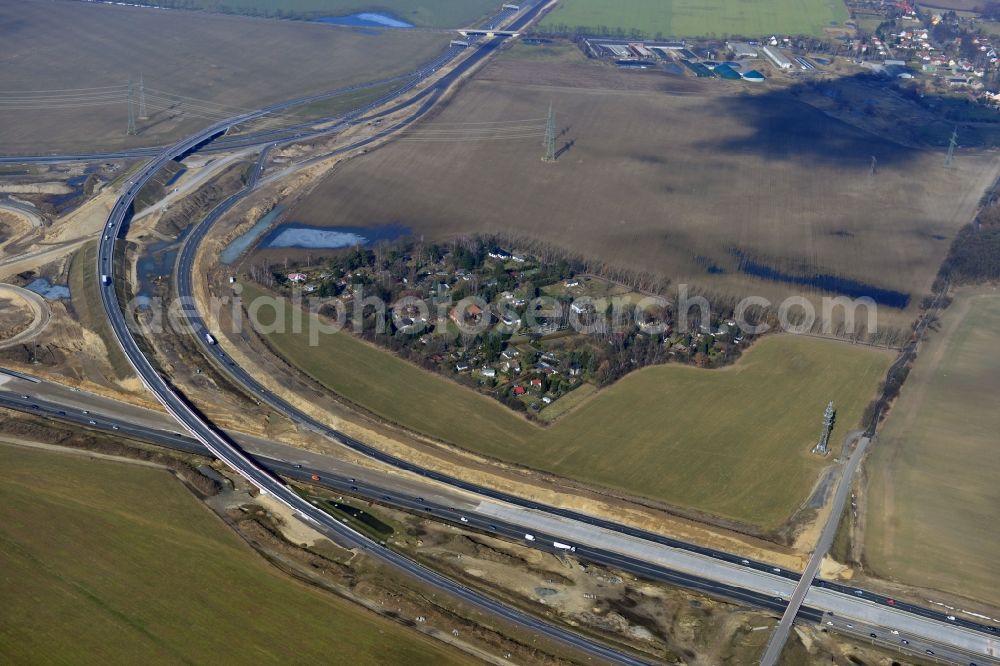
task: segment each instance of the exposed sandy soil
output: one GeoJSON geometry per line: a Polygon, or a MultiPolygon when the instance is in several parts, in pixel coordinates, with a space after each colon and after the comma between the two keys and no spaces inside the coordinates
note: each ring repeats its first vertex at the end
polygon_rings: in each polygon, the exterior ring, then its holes
{"type": "Polygon", "coordinates": [[[61,260],[72,253],[88,240],[94,238],[103,228],[117,195],[110,186],[96,194],[81,206],[68,212],[40,231],[32,239],[17,243],[17,252],[5,252],[0,244],[0,278],[31,270],[36,270],[47,264],[61,260]]]}
{"type": "Polygon", "coordinates": [[[38,194],[65,194],[71,192],[71,188],[63,183],[57,182],[45,182],[25,184],[4,183],[0,182],[0,192],[11,193],[38,194]]]}
{"type": "Polygon", "coordinates": [[[0,347],[14,345],[28,340],[42,332],[49,323],[50,315],[50,308],[41,296],[27,290],[7,284],[0,284],[0,347]]]}
{"type": "Polygon", "coordinates": [[[28,328],[35,319],[34,313],[28,303],[18,295],[13,293],[6,293],[0,285],[0,345],[13,338],[28,328]]]}

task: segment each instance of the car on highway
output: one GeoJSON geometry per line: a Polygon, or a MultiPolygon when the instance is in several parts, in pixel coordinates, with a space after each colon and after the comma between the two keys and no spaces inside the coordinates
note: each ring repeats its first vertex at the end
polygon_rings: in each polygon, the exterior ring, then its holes
{"type": "Polygon", "coordinates": [[[97,425],[96,421],[92,419],[91,419],[87,422],[91,425],[97,425]]]}
{"type": "Polygon", "coordinates": [[[906,639],[901,639],[900,643],[903,645],[909,645],[910,641],[906,639]]]}
{"type": "Polygon", "coordinates": [[[953,615],[947,615],[946,618],[947,620],[952,621],[956,621],[956,617],[953,615]]]}
{"type": "Polygon", "coordinates": [[[469,522],[467,518],[463,516],[461,516],[460,519],[460,521],[464,523],[468,523],[469,522]]]}

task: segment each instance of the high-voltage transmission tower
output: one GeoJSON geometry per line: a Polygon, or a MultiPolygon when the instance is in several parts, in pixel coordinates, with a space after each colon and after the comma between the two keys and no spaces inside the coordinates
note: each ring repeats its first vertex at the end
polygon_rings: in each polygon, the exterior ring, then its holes
{"type": "Polygon", "coordinates": [[[555,117],[551,103],[550,105],[547,118],[543,143],[545,150],[542,160],[544,162],[556,162],[556,152],[555,148],[556,138],[556,132],[555,117]]]}
{"type": "Polygon", "coordinates": [[[134,93],[132,81],[129,78],[128,87],[128,122],[127,135],[135,135],[137,134],[134,103],[134,93]]]}
{"type": "Polygon", "coordinates": [[[835,414],[834,406],[832,401],[830,401],[824,412],[823,425],[820,440],[814,447],[812,451],[817,454],[825,456],[829,450],[829,438],[834,424],[835,414]]]}
{"type": "Polygon", "coordinates": [[[946,157],[944,164],[946,167],[951,166],[954,160],[954,153],[957,146],[957,125],[953,131],[952,135],[950,139],[948,151],[946,157]]]}
{"type": "Polygon", "coordinates": [[[142,74],[140,74],[139,87],[139,97],[138,116],[140,120],[147,120],[148,118],[144,90],[144,86],[142,74]]]}

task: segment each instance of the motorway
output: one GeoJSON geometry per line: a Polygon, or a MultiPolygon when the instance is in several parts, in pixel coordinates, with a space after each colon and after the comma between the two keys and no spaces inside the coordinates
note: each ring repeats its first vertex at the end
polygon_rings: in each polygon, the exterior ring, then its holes
{"type": "MultiPolygon", "coordinates": [[[[738,555],[702,547],[573,511],[548,506],[442,474],[387,454],[335,430],[302,412],[271,392],[233,361],[221,344],[208,345],[204,337],[208,329],[196,307],[193,295],[193,262],[199,244],[215,220],[244,193],[240,193],[213,211],[190,232],[178,256],[175,274],[177,292],[185,309],[185,317],[203,353],[220,367],[234,383],[261,403],[266,404],[304,428],[323,435],[355,452],[402,470],[510,506],[504,516],[523,529],[542,531],[549,529],[566,541],[593,544],[596,535],[612,535],[617,538],[599,543],[610,552],[629,552],[639,560],[657,563],[692,575],[739,586],[744,590],[780,598],[780,608],[786,609],[785,599],[795,599],[798,605],[808,598],[810,607],[842,613],[857,625],[870,627],[873,633],[885,632],[884,628],[910,627],[913,636],[933,636],[939,657],[948,653],[947,644],[952,643],[958,664],[969,655],[1000,654],[1000,645],[989,636],[972,634],[968,629],[991,633],[990,627],[963,619],[952,622],[942,613],[902,602],[861,589],[813,579],[820,558],[815,558],[805,585],[798,573],[777,569],[766,563],[746,560],[738,555]],[[637,548],[622,536],[645,541],[644,548],[637,548]],[[559,527],[538,522],[553,518],[565,521],[559,527]],[[747,577],[747,570],[755,571],[755,575],[747,577]]],[[[852,476],[864,450],[856,450],[844,475],[852,476]]],[[[785,626],[790,627],[792,619],[808,617],[814,614],[807,608],[803,613],[789,612],[785,626]]],[[[837,521],[833,518],[824,531],[824,541],[832,540],[837,521]]],[[[836,495],[842,503],[849,486],[841,482],[836,495]]],[[[341,150],[355,149],[356,143],[341,150]]],[[[495,506],[483,503],[482,508],[495,506]]]]}
{"type": "MultiPolygon", "coordinates": [[[[249,148],[275,142],[307,139],[340,130],[356,117],[369,109],[377,107],[410,91],[466,49],[452,44],[440,55],[407,74],[340,88],[276,103],[252,114],[235,123],[231,127],[252,121],[264,119],[289,109],[389,83],[400,82],[400,86],[364,106],[340,116],[314,119],[279,128],[267,129],[224,137],[204,148],[204,152],[228,152],[242,148],[249,148]],[[335,127],[315,131],[310,128],[336,121],[342,121],[335,127]]],[[[0,164],[37,164],[126,160],[152,158],[170,147],[160,146],[105,152],[38,155],[10,155],[0,156],[0,164]]]]}
{"type": "MultiPolygon", "coordinates": [[[[419,467],[355,440],[306,415],[270,392],[233,361],[220,345],[207,345],[204,336],[208,329],[194,305],[192,280],[193,260],[200,242],[214,221],[249,190],[244,190],[223,203],[190,233],[178,257],[175,275],[177,291],[186,310],[185,317],[204,353],[221,367],[235,383],[260,402],[270,406],[304,428],[324,435],[358,453],[447,485],[533,512],[544,513],[584,525],[641,539],[700,556],[696,562],[688,562],[684,569],[695,574],[703,571],[705,557],[728,563],[728,569],[712,572],[716,580],[743,584],[746,589],[787,599],[793,597],[794,587],[788,583],[801,580],[798,573],[775,569],[766,563],[748,561],[737,555],[701,547],[575,512],[546,506],[419,467]],[[743,579],[747,568],[764,574],[767,578],[748,581],[743,579]]],[[[942,613],[892,600],[887,597],[855,588],[818,580],[809,585],[799,586],[803,596],[831,595],[819,604],[810,601],[810,605],[822,609],[845,611],[859,623],[874,615],[889,627],[906,626],[911,618],[899,616],[905,613],[935,620],[940,626],[922,625],[912,628],[947,642],[949,634],[959,648],[978,655],[997,650],[990,637],[958,634],[955,625],[942,613]],[[870,613],[869,604],[883,604],[882,613],[870,613]]],[[[412,99],[377,115],[386,115],[428,97],[410,117],[372,136],[330,153],[351,151],[377,140],[412,122],[426,111],[446,88],[469,67],[487,55],[490,49],[483,48],[472,58],[412,99]]],[[[961,619],[964,628],[988,632],[988,627],[961,619]]],[[[581,530],[579,541],[587,539],[587,530],[581,530]]]]}
{"type": "Polygon", "coordinates": [[[783,650],[799,608],[804,601],[809,590],[811,582],[817,576],[822,561],[832,546],[856,472],[870,443],[868,436],[860,436],[841,471],[841,477],[831,504],[829,515],[811,556],[776,630],[771,637],[761,660],[761,666],[774,666],[778,661],[783,650]]]}
{"type": "MultiPolygon", "coordinates": [[[[241,433],[230,433],[257,461],[276,474],[404,510],[424,512],[436,518],[508,538],[551,553],[551,541],[575,544],[577,558],[626,571],[639,577],[678,586],[777,613],[787,609],[786,600],[796,587],[792,581],[770,572],[756,571],[748,565],[738,566],[587,525],[441,486],[422,478],[384,472],[241,433]],[[528,532],[537,538],[533,543],[523,540],[528,532]],[[311,481],[312,474],[320,476],[320,482],[311,481]]],[[[205,448],[195,440],[170,430],[176,426],[166,415],[50,383],[0,375],[0,406],[132,437],[187,452],[206,454],[205,448]]],[[[936,658],[955,663],[997,663],[980,657],[975,649],[956,649],[952,643],[926,639],[933,626],[927,621],[902,612],[838,592],[819,599],[820,607],[805,606],[796,613],[799,620],[814,623],[824,622],[824,628],[883,643],[900,651],[924,654],[930,649],[936,658]],[[855,607],[861,606],[869,612],[860,614],[855,607]]]]}
{"type": "MultiPolygon", "coordinates": [[[[263,492],[271,494],[337,540],[375,553],[390,563],[479,606],[609,660],[624,663],[640,663],[631,658],[524,615],[423,568],[364,539],[303,500],[271,470],[258,464],[244,450],[210,425],[151,365],[126,327],[114,288],[114,240],[124,234],[133,198],[141,185],[169,160],[182,156],[236,125],[260,118],[282,105],[277,105],[220,123],[163,151],[134,177],[110,214],[107,233],[99,245],[97,279],[101,284],[100,295],[115,334],[144,384],[208,451],[240,473],[263,492]],[[109,276],[108,285],[101,277],[109,276]]],[[[443,476],[387,456],[302,415],[297,422],[366,455],[435,481],[511,504],[523,519],[512,528],[523,536],[524,516],[535,515],[535,531],[543,535],[548,521],[578,521],[586,531],[596,534],[612,533],[613,538],[640,540],[729,565],[722,572],[712,571],[722,579],[744,579],[732,573],[735,568],[765,576],[762,590],[776,592],[772,609],[783,610],[799,576],[793,572],[770,571],[765,563],[749,562],[731,554],[714,551],[581,514],[539,505],[443,476]]],[[[947,625],[941,613],[902,604],[888,605],[888,599],[863,591],[818,581],[809,588],[809,595],[818,594],[825,603],[809,605],[810,619],[816,621],[814,609],[828,609],[848,617],[873,615],[873,629],[907,624],[902,619],[924,621],[915,631],[936,634],[929,625],[945,625],[947,636],[960,635],[974,650],[982,646],[984,626],[964,621],[947,625]],[[861,604],[870,605],[883,613],[860,613],[861,604]],[[864,596],[863,601],[850,595],[864,596]]],[[[387,114],[428,97],[411,117],[363,141],[372,142],[420,116],[458,76],[488,55],[502,40],[498,38],[480,48],[445,77],[410,100],[378,115],[387,114]]],[[[237,376],[248,391],[273,407],[292,409],[248,377],[239,377],[240,370],[219,346],[203,345],[229,374],[237,376]]],[[[627,560],[618,550],[603,553],[600,548],[583,546],[594,539],[583,533],[578,541],[579,556],[590,558],[606,557],[627,560]]],[[[178,260],[178,291],[189,289],[190,272],[181,264],[183,256],[198,249],[193,232],[178,260]]],[[[198,227],[207,232],[211,219],[198,227]]],[[[494,516],[494,526],[501,527],[500,516],[494,516]]],[[[709,585],[720,586],[721,582],[706,579],[709,585]]],[[[636,559],[634,567],[649,565],[636,559]]],[[[736,586],[740,594],[752,589],[736,586]]],[[[361,142],[341,150],[356,149],[361,142]]]]}
{"type": "MultiPolygon", "coordinates": [[[[141,188],[169,161],[182,158],[239,124],[259,118],[282,105],[272,105],[213,125],[165,149],[148,162],[126,184],[109,217],[106,232],[99,241],[97,264],[93,277],[97,282],[102,303],[113,333],[143,384],[178,422],[213,455],[243,477],[261,492],[284,504],[319,531],[340,544],[363,551],[422,582],[495,616],[514,622],[532,631],[606,661],[623,664],[644,664],[642,659],[606,646],[506,605],[437,573],[365,537],[300,496],[278,476],[255,460],[231,439],[208,422],[152,365],[128,327],[116,287],[115,242],[126,233],[134,200],[141,188]]],[[[456,67],[452,74],[472,64],[469,57],[456,67]]]]}

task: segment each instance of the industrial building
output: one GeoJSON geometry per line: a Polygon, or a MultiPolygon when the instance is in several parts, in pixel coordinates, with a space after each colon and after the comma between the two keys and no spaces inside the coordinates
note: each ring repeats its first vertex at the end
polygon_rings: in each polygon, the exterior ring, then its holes
{"type": "Polygon", "coordinates": [[[761,49],[763,53],[774,65],[783,70],[792,69],[793,64],[777,47],[771,46],[763,46],[761,49]]]}
{"type": "Polygon", "coordinates": [[[630,43],[628,46],[631,51],[639,58],[654,58],[655,54],[642,43],[630,43]]]}
{"type": "Polygon", "coordinates": [[[727,48],[731,51],[735,58],[756,58],[759,54],[759,47],[745,42],[727,42],[726,44],[727,48]]]}

